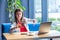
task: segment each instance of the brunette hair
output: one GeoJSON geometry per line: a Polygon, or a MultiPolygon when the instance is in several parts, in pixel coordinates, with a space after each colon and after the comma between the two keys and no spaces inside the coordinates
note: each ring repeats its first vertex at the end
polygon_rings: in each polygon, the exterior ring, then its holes
{"type": "Polygon", "coordinates": [[[14,13],[15,22],[17,23],[16,13],[18,12],[22,12],[21,22],[23,18],[23,13],[20,9],[16,9],[14,13]]]}

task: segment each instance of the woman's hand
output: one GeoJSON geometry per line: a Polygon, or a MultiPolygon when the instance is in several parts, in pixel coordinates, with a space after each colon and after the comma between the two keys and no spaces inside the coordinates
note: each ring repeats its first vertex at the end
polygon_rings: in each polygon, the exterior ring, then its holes
{"type": "Polygon", "coordinates": [[[18,23],[17,23],[16,27],[18,28],[22,27],[22,25],[18,23]]]}
{"type": "Polygon", "coordinates": [[[34,19],[33,22],[34,23],[38,22],[34,19]]]}
{"type": "Polygon", "coordinates": [[[15,27],[11,29],[10,28],[10,33],[12,33],[14,29],[22,27],[22,25],[18,23],[16,25],[16,27],[15,27]]]}

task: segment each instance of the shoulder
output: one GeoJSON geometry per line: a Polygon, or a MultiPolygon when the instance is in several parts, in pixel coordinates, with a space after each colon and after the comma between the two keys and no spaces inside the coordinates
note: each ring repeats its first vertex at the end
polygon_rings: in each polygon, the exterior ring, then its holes
{"type": "Polygon", "coordinates": [[[27,18],[25,17],[24,16],[22,21],[25,25],[27,22],[27,18]]]}
{"type": "Polygon", "coordinates": [[[26,21],[29,19],[25,17],[24,18],[23,16],[23,20],[26,21]]]}
{"type": "Polygon", "coordinates": [[[29,19],[27,17],[23,17],[23,19],[29,19]]]}

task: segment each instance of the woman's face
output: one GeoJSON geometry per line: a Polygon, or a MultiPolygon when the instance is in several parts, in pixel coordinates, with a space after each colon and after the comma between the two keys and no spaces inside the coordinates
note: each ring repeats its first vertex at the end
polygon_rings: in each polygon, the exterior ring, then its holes
{"type": "Polygon", "coordinates": [[[16,11],[16,16],[17,20],[20,20],[22,16],[22,12],[18,11],[17,13],[16,11]]]}

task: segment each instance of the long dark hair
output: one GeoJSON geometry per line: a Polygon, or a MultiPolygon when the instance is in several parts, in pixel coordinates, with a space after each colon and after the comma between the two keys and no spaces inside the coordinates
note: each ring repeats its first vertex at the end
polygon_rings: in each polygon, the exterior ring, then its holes
{"type": "Polygon", "coordinates": [[[23,18],[23,13],[20,9],[16,9],[14,13],[15,22],[17,23],[16,13],[18,12],[22,12],[21,22],[23,18]]]}

